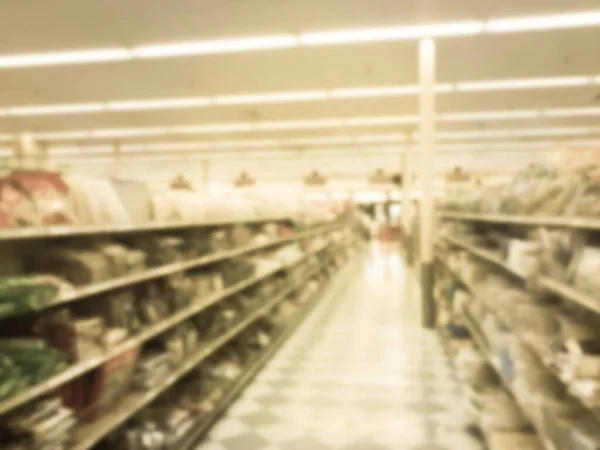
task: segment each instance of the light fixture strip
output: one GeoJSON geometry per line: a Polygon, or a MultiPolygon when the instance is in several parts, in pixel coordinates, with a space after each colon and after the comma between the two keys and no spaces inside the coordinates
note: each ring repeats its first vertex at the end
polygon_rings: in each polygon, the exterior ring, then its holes
{"type": "MultiPolygon", "coordinates": [[[[0,116],[41,116],[75,114],[86,114],[107,112],[180,109],[251,104],[286,103],[320,101],[332,99],[381,98],[389,97],[417,95],[420,89],[415,85],[400,85],[396,86],[379,86],[344,88],[338,88],[330,90],[287,91],[270,93],[227,95],[211,97],[184,97],[115,101],[100,103],[60,104],[19,106],[0,108],[0,116]]],[[[443,83],[436,85],[436,93],[467,92],[481,92],[501,90],[514,90],[548,88],[562,88],[584,86],[592,86],[600,83],[600,76],[570,76],[564,77],[494,80],[483,80],[459,82],[455,84],[443,83]]]]}
{"type": "Polygon", "coordinates": [[[385,41],[414,40],[428,37],[435,38],[477,35],[484,33],[510,33],[584,27],[600,26],[600,10],[582,12],[526,17],[493,18],[487,21],[473,20],[454,22],[397,26],[363,29],[331,30],[316,32],[305,32],[297,35],[289,34],[181,42],[172,42],[139,45],[131,48],[120,47],[116,48],[72,50],[54,52],[7,55],[0,55],[0,69],[57,65],[81,64],[123,61],[138,59],[151,59],[200,55],[285,49],[303,46],[314,46],[337,45],[385,41]]]}
{"type": "MultiPolygon", "coordinates": [[[[121,145],[121,150],[125,153],[197,150],[283,148],[302,146],[323,146],[379,144],[403,144],[406,139],[406,135],[399,133],[383,134],[347,135],[281,139],[260,139],[213,141],[172,141],[145,143],[126,143],[121,145]]],[[[585,137],[600,136],[600,127],[578,127],[523,128],[511,129],[442,131],[436,134],[439,141],[463,140],[467,141],[478,140],[486,141],[498,139],[545,138],[585,137]]],[[[105,145],[54,145],[50,147],[52,153],[76,154],[81,153],[112,152],[115,148],[105,145]]],[[[462,146],[475,144],[447,144],[447,146],[462,146]]],[[[418,140],[418,133],[413,137],[418,140]]],[[[7,141],[12,136],[6,135],[7,141]]]]}
{"type": "MultiPolygon", "coordinates": [[[[257,131],[297,130],[308,129],[380,126],[386,126],[418,123],[419,115],[405,115],[403,116],[386,116],[301,120],[262,122],[248,122],[158,127],[120,129],[82,130],[51,132],[37,132],[31,133],[32,137],[39,140],[80,140],[90,138],[108,138],[177,135],[208,134],[214,134],[257,131]]],[[[585,117],[600,116],[600,107],[585,108],[534,110],[492,111],[463,112],[442,114],[437,118],[441,123],[463,122],[508,121],[529,119],[573,117],[585,117]]]]}

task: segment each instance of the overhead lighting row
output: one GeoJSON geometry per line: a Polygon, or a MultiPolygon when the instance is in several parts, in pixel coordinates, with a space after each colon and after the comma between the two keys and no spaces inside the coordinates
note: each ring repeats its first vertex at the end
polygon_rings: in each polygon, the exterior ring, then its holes
{"type": "MultiPolygon", "coordinates": [[[[115,128],[101,129],[37,132],[27,133],[29,138],[40,141],[60,141],[98,139],[108,139],[167,136],[206,134],[224,134],[257,131],[270,131],[347,128],[389,126],[398,125],[415,125],[419,123],[419,115],[402,115],[398,116],[382,116],[280,121],[247,122],[169,126],[157,127],[115,128]]],[[[440,123],[455,123],[479,121],[499,121],[522,120],[552,118],[587,117],[600,116],[600,107],[584,107],[580,108],[568,108],[532,110],[458,112],[440,114],[437,118],[440,123]]],[[[0,141],[13,141],[16,136],[8,134],[0,134],[0,141]]]]}
{"type": "MultiPolygon", "coordinates": [[[[406,144],[407,138],[406,134],[398,133],[378,134],[329,136],[283,139],[260,139],[212,141],[182,141],[122,144],[119,148],[124,153],[134,153],[233,149],[267,149],[277,148],[281,149],[308,146],[379,144],[386,144],[397,143],[402,145],[406,144]]],[[[552,128],[538,128],[479,130],[441,131],[436,133],[438,140],[476,140],[499,139],[515,139],[549,137],[563,138],[568,137],[579,137],[600,135],[600,127],[554,127],[552,128]]],[[[72,155],[90,153],[114,153],[114,146],[106,145],[75,146],[70,145],[56,145],[49,148],[51,154],[59,154],[72,155]]],[[[459,146],[480,146],[489,144],[451,144],[459,146]]],[[[419,136],[416,132],[411,138],[418,140],[419,136]]],[[[519,142],[519,145],[529,143],[519,142]]]]}
{"type": "Polygon", "coordinates": [[[445,23],[327,31],[240,38],[182,42],[172,42],[137,46],[130,48],[119,47],[115,48],[74,50],[68,51],[0,56],[0,68],[13,68],[52,65],[89,64],[91,63],[124,61],[140,59],[151,59],[197,55],[242,52],[279,49],[386,41],[413,40],[428,37],[435,38],[476,35],[486,33],[509,33],[596,26],[600,25],[600,10],[552,15],[525,17],[501,18],[484,21],[473,20],[445,23]]]}
{"type": "MultiPolygon", "coordinates": [[[[493,151],[552,150],[559,148],[597,148],[600,144],[600,139],[578,139],[561,142],[551,141],[524,142],[516,141],[505,141],[482,143],[460,144],[450,144],[436,145],[436,151],[443,153],[455,153],[493,151]]],[[[401,146],[355,147],[317,148],[311,149],[308,156],[339,155],[340,153],[367,156],[397,156],[405,151],[405,146],[401,146]]],[[[209,158],[220,159],[247,157],[256,158],[260,156],[266,158],[295,156],[295,152],[266,152],[262,150],[248,152],[212,152],[181,154],[177,156],[185,159],[189,157],[203,159],[209,158]]],[[[50,160],[59,162],[65,160],[75,161],[88,160],[92,158],[103,157],[114,162],[115,158],[113,153],[103,152],[70,153],[64,149],[50,153],[50,160]]],[[[127,153],[124,157],[145,158],[155,161],[160,160],[175,162],[181,162],[181,159],[173,159],[173,155],[161,154],[127,153]]]]}
{"type": "MultiPolygon", "coordinates": [[[[133,100],[87,103],[43,105],[19,106],[0,108],[0,116],[32,116],[82,114],[152,110],[183,109],[216,106],[280,103],[309,102],[338,99],[373,98],[417,95],[420,91],[419,85],[401,85],[397,86],[380,86],[343,88],[328,90],[316,90],[216,96],[212,97],[191,97],[133,100]]],[[[453,83],[444,83],[436,85],[437,93],[472,92],[550,88],[561,88],[600,85],[600,76],[568,76],[558,77],[472,81],[453,83]]]]}

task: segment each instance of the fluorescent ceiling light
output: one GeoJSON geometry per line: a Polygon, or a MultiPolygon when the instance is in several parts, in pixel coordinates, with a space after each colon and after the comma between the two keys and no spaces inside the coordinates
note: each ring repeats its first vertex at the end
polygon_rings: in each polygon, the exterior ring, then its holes
{"type": "MultiPolygon", "coordinates": [[[[58,115],[84,113],[148,110],[181,109],[199,107],[245,104],[278,103],[325,100],[330,98],[337,99],[368,98],[409,95],[416,95],[421,91],[417,85],[399,85],[391,86],[359,87],[334,89],[330,91],[322,90],[299,91],[208,97],[193,97],[115,101],[104,103],[59,104],[53,105],[41,105],[9,107],[0,110],[0,116],[25,116],[58,115]]],[[[489,80],[460,82],[456,85],[445,83],[437,84],[435,90],[439,93],[459,92],[527,89],[591,85],[600,77],[582,76],[568,77],[537,78],[513,80],[489,80]]]]}
{"type": "Polygon", "coordinates": [[[104,107],[102,103],[83,103],[79,104],[46,105],[15,107],[8,108],[8,115],[15,116],[32,116],[53,115],[57,115],[81,113],[89,113],[100,112],[104,110],[104,107]]]}
{"type": "Polygon", "coordinates": [[[439,115],[439,120],[446,122],[477,121],[478,120],[503,120],[522,119],[537,118],[541,116],[541,111],[529,110],[519,110],[515,111],[490,111],[474,112],[448,113],[439,115]]]}
{"type": "Polygon", "coordinates": [[[571,108],[549,109],[544,111],[544,116],[549,117],[572,117],[591,116],[595,116],[600,115],[600,107],[584,107],[582,108],[571,108]]]}
{"type": "Polygon", "coordinates": [[[333,89],[331,92],[331,97],[339,99],[350,98],[375,97],[393,96],[414,95],[419,93],[419,87],[415,85],[409,85],[407,86],[372,87],[359,87],[353,88],[333,89]]]}
{"type": "Polygon", "coordinates": [[[179,126],[170,127],[169,131],[174,134],[199,134],[222,133],[250,131],[252,131],[252,124],[248,123],[225,123],[223,124],[201,125],[179,126]]]}
{"type": "Polygon", "coordinates": [[[406,116],[395,116],[365,117],[351,118],[344,121],[344,125],[351,127],[359,126],[382,125],[409,124],[418,123],[419,118],[415,115],[408,115],[406,116]]]}
{"type": "Polygon", "coordinates": [[[506,138],[511,136],[511,130],[468,130],[462,131],[438,131],[435,136],[439,139],[447,139],[451,140],[458,139],[485,139],[502,138],[506,138]]]}
{"type": "Polygon", "coordinates": [[[364,135],[360,136],[360,135],[355,138],[358,143],[380,143],[397,142],[404,142],[407,140],[407,136],[404,134],[384,134],[380,135],[364,135]]]}
{"type": "Polygon", "coordinates": [[[514,136],[523,137],[548,136],[572,136],[587,135],[600,132],[600,127],[595,128],[589,127],[553,127],[551,128],[542,128],[530,129],[514,130],[514,136]]]}
{"type": "Polygon", "coordinates": [[[286,92],[275,93],[240,95],[224,96],[214,97],[214,104],[219,105],[252,104],[269,103],[289,102],[306,101],[323,100],[328,97],[327,91],[321,90],[316,90],[314,91],[286,92]]]}
{"type": "Polygon", "coordinates": [[[181,98],[159,99],[146,100],[124,101],[107,102],[106,109],[113,111],[128,111],[162,109],[172,109],[183,108],[202,107],[210,105],[212,101],[209,98],[199,97],[195,98],[181,98]]]}
{"type": "Polygon", "coordinates": [[[101,146],[55,146],[49,147],[49,155],[53,157],[56,156],[80,155],[101,154],[114,154],[115,150],[113,146],[108,146],[105,145],[101,146]]]}
{"type": "Polygon", "coordinates": [[[484,26],[484,22],[474,21],[463,22],[390,27],[367,29],[355,29],[332,31],[306,33],[300,34],[299,41],[302,45],[313,46],[354,43],[414,39],[429,37],[456,36],[477,34],[483,32],[484,26]]]}
{"type": "Polygon", "coordinates": [[[415,39],[430,37],[464,36],[485,33],[498,33],[547,30],[562,28],[596,26],[600,25],[600,10],[554,15],[492,19],[484,22],[475,20],[433,24],[424,24],[365,29],[352,29],[302,33],[297,36],[292,34],[179,42],[170,42],[147,45],[138,45],[131,48],[117,48],[72,50],[55,52],[0,55],[0,68],[32,67],[50,65],[82,64],[152,58],[162,58],[195,55],[212,54],[290,48],[301,46],[315,46],[415,39]]]}
{"type": "Polygon", "coordinates": [[[480,91],[509,90],[542,88],[557,87],[569,87],[590,85],[592,82],[592,77],[577,76],[575,77],[563,77],[541,78],[520,79],[506,80],[478,81],[462,82],[456,83],[456,88],[458,92],[480,91]]]}
{"type": "Polygon", "coordinates": [[[315,145],[338,144],[346,144],[352,142],[352,138],[348,136],[323,136],[325,137],[302,138],[296,138],[283,140],[281,143],[284,145],[292,146],[297,145],[315,145]]]}
{"type": "MultiPolygon", "coordinates": [[[[38,140],[73,140],[89,138],[101,138],[167,135],[172,134],[213,134],[255,131],[299,130],[305,129],[382,126],[387,126],[419,123],[418,115],[405,115],[403,116],[382,116],[284,121],[258,122],[248,122],[162,127],[146,127],[119,129],[62,131],[58,132],[39,132],[31,133],[32,138],[38,140]]],[[[598,108],[579,108],[552,110],[482,111],[450,113],[443,114],[437,118],[442,122],[496,121],[526,119],[537,119],[541,117],[600,116],[600,107],[598,108]]],[[[492,137],[493,131],[481,131],[483,136],[486,132],[492,137]]]]}
{"type": "MultiPolygon", "coordinates": [[[[435,92],[440,93],[447,93],[452,92],[456,90],[456,86],[453,84],[444,83],[440,84],[436,84],[434,88],[435,92]]],[[[420,93],[420,88],[419,91],[420,93]]]]}
{"type": "Polygon", "coordinates": [[[0,68],[7,68],[28,67],[52,65],[78,64],[120,61],[131,59],[131,54],[127,49],[114,48],[112,49],[102,49],[75,51],[55,52],[32,54],[23,54],[0,56],[0,68]]]}
{"type": "Polygon", "coordinates": [[[595,26],[600,25],[600,11],[590,11],[588,12],[570,13],[564,14],[539,16],[493,19],[488,21],[485,27],[486,31],[494,33],[509,32],[527,31],[546,30],[564,28],[595,26]]]}
{"type": "Polygon", "coordinates": [[[110,129],[100,129],[92,130],[91,136],[95,138],[108,138],[127,137],[150,136],[160,136],[168,133],[168,127],[144,127],[142,128],[132,128],[110,129]]]}
{"type": "Polygon", "coordinates": [[[180,56],[208,54],[263,50],[270,49],[289,48],[297,45],[296,38],[292,35],[276,35],[271,36],[231,39],[224,39],[208,41],[197,41],[138,46],[130,50],[133,56],[139,58],[160,58],[180,56]]]}
{"type": "Polygon", "coordinates": [[[81,140],[91,138],[93,137],[90,130],[74,130],[72,131],[59,131],[41,132],[37,132],[31,133],[32,137],[37,140],[81,140]]]}
{"type": "Polygon", "coordinates": [[[308,120],[286,121],[277,121],[257,123],[253,129],[264,131],[271,130],[296,129],[325,128],[334,128],[343,126],[343,119],[321,119],[319,120],[308,120]]]}
{"type": "Polygon", "coordinates": [[[211,144],[207,142],[162,142],[158,143],[130,144],[122,145],[120,149],[124,152],[166,151],[177,150],[198,150],[211,148],[211,144]]]}
{"type": "Polygon", "coordinates": [[[277,140],[250,140],[244,141],[238,140],[240,141],[217,141],[211,144],[211,148],[245,148],[268,147],[278,147],[281,143],[277,140]]]}

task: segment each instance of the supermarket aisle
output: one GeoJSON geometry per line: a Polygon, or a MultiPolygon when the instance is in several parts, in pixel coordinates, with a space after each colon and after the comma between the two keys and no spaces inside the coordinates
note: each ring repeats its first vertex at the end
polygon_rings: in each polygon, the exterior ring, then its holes
{"type": "Polygon", "coordinates": [[[402,300],[405,273],[398,253],[388,248],[373,246],[363,261],[357,261],[339,277],[314,313],[282,349],[220,422],[216,424],[206,441],[197,446],[198,450],[395,450],[480,449],[465,433],[458,389],[435,333],[420,329],[415,302],[402,300]]]}

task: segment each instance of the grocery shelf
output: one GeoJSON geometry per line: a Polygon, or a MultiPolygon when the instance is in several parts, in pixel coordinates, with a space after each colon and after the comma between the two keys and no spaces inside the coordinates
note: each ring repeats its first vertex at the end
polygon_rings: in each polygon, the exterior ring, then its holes
{"type": "Polygon", "coordinates": [[[440,237],[451,244],[461,248],[476,257],[492,264],[500,268],[508,274],[514,277],[524,281],[525,277],[523,275],[516,271],[500,258],[488,251],[451,236],[445,234],[441,234],[440,237]]]}
{"type": "MultiPolygon", "coordinates": [[[[260,281],[265,279],[290,266],[280,266],[271,270],[257,274],[228,288],[210,295],[205,299],[177,312],[163,321],[146,328],[140,333],[99,356],[75,364],[61,373],[6,400],[0,402],[0,414],[14,409],[42,395],[47,393],[95,368],[100,366],[118,355],[157,336],[170,328],[191,317],[198,314],[211,306],[228,297],[243,290],[260,281]]],[[[320,252],[328,246],[327,244],[306,255],[296,264],[305,259],[320,252]]]]}
{"type": "MultiPolygon", "coordinates": [[[[535,340],[531,334],[517,332],[506,322],[498,318],[501,324],[515,334],[519,343],[527,347],[557,379],[561,380],[571,391],[570,381],[562,377],[556,366],[553,363],[553,359],[548,348],[541,346],[539,342],[535,340]]],[[[581,293],[565,284],[546,277],[541,277],[539,282],[541,287],[545,289],[564,296],[584,306],[597,312],[600,312],[600,307],[590,303],[595,301],[593,297],[581,293]]],[[[600,421],[600,408],[591,404],[584,398],[576,392],[572,392],[572,395],[600,421]]],[[[465,288],[473,292],[473,288],[468,284],[455,272],[451,271],[453,277],[454,277],[463,284],[465,288]]],[[[478,333],[474,325],[474,321],[465,313],[466,319],[470,321],[469,328],[472,334],[478,333]]],[[[444,263],[443,258],[437,258],[444,263]]],[[[478,341],[482,342],[480,336],[478,341]]]]}
{"type": "Polygon", "coordinates": [[[566,299],[597,313],[600,313],[600,302],[596,297],[582,292],[573,287],[561,282],[542,275],[538,280],[539,286],[566,299]]]}
{"type": "Polygon", "coordinates": [[[442,219],[460,220],[474,222],[478,222],[495,224],[516,225],[538,227],[570,228],[596,230],[600,230],[600,219],[581,217],[576,217],[554,216],[555,217],[542,216],[499,214],[462,213],[456,212],[438,212],[438,217],[442,219]]]}
{"type": "Polygon", "coordinates": [[[93,422],[79,426],[76,430],[74,443],[69,450],[86,450],[91,448],[103,438],[137,412],[145,407],[198,365],[239,334],[297,289],[302,286],[304,281],[313,275],[316,271],[311,273],[303,280],[287,288],[274,299],[267,304],[259,308],[234,327],[199,351],[194,355],[188,356],[185,363],[173,371],[169,377],[157,387],[149,391],[143,392],[133,392],[126,395],[124,399],[120,401],[118,405],[93,422]]]}
{"type": "Polygon", "coordinates": [[[485,335],[481,332],[473,319],[467,311],[463,309],[463,317],[477,347],[490,366],[495,370],[506,389],[511,393],[517,404],[522,411],[524,415],[535,429],[543,445],[546,450],[557,450],[554,444],[548,439],[540,428],[532,418],[527,409],[514,390],[510,381],[505,378],[500,368],[497,360],[494,356],[490,354],[489,349],[485,335]]]}
{"type": "Polygon", "coordinates": [[[313,309],[325,292],[330,287],[327,285],[318,290],[309,301],[303,306],[294,319],[276,339],[274,343],[268,348],[262,356],[237,379],[228,391],[211,412],[201,417],[192,427],[192,431],[181,439],[179,443],[176,447],[177,450],[191,450],[197,445],[197,441],[204,435],[229,407],[279,349],[313,309]]]}
{"type": "Polygon", "coordinates": [[[59,306],[100,294],[154,279],[171,275],[176,273],[211,264],[252,252],[291,242],[324,232],[332,231],[337,228],[341,227],[341,223],[334,223],[293,234],[292,236],[277,239],[266,242],[252,244],[229,250],[207,255],[187,261],[182,261],[146,270],[140,273],[133,274],[83,287],[70,289],[53,301],[38,308],[0,316],[0,319],[26,314],[59,306]]]}
{"type": "Polygon", "coordinates": [[[271,216],[269,217],[258,217],[241,219],[194,222],[154,222],[146,224],[136,225],[101,225],[67,226],[27,227],[0,229],[0,241],[8,241],[32,239],[43,239],[81,236],[103,234],[130,234],[135,233],[185,229],[194,228],[206,228],[233,225],[254,224],[269,222],[294,221],[288,216],[271,216]]]}

